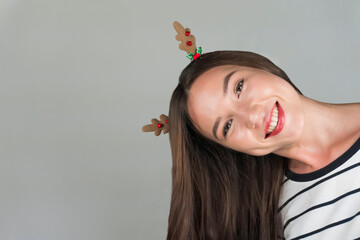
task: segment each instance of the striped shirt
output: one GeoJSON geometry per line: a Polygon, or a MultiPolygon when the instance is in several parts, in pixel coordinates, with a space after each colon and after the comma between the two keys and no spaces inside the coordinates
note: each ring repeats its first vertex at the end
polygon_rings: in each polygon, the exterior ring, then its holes
{"type": "Polygon", "coordinates": [[[279,215],[281,227],[282,239],[288,240],[293,239],[320,240],[324,239],[329,240],[335,240],[360,239],[360,137],[346,152],[337,159],[325,167],[314,172],[306,174],[296,174],[286,169],[279,204],[279,215]]]}

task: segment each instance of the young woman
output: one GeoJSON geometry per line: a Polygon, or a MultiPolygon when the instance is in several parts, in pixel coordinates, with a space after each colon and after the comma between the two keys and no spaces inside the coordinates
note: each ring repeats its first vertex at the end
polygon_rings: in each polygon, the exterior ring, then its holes
{"type": "Polygon", "coordinates": [[[353,239],[360,236],[360,231],[355,226],[360,226],[360,139],[360,104],[331,104],[319,102],[306,97],[293,85],[286,74],[269,60],[255,53],[236,51],[221,51],[203,54],[185,68],[181,74],[179,82],[172,96],[169,113],[169,130],[173,161],[173,180],[168,232],[168,239],[299,239],[307,237],[317,239],[336,239],[339,235],[344,239],[353,239]]]}

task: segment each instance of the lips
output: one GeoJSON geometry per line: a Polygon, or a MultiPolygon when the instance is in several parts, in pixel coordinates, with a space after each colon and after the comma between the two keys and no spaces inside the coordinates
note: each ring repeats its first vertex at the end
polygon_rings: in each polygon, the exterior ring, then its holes
{"type": "Polygon", "coordinates": [[[280,133],[284,126],[285,121],[285,117],[284,112],[280,104],[276,101],[268,116],[267,120],[265,124],[265,139],[276,135],[280,133]],[[277,114],[277,123],[276,120],[276,109],[278,113],[277,114]],[[276,125],[274,128],[274,124],[276,123],[276,125]]]}

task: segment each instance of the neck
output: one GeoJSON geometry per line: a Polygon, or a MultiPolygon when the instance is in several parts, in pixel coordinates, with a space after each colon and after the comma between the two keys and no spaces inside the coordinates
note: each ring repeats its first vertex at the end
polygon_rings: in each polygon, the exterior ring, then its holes
{"type": "Polygon", "coordinates": [[[305,120],[304,125],[304,130],[299,140],[292,145],[274,153],[290,159],[289,166],[290,170],[297,173],[308,173],[319,169],[327,165],[343,154],[360,136],[360,103],[346,104],[330,104],[317,101],[301,96],[302,104],[303,102],[305,120]]]}

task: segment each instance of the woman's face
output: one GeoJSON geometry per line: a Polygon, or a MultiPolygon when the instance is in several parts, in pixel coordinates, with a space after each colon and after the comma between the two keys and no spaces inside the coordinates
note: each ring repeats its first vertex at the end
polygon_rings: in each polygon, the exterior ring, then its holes
{"type": "Polygon", "coordinates": [[[238,151],[253,155],[264,155],[288,148],[300,138],[303,130],[304,114],[300,94],[286,81],[268,72],[258,69],[234,65],[216,67],[199,76],[192,85],[189,91],[188,106],[189,113],[194,124],[204,136],[220,144],[238,151]]]}

